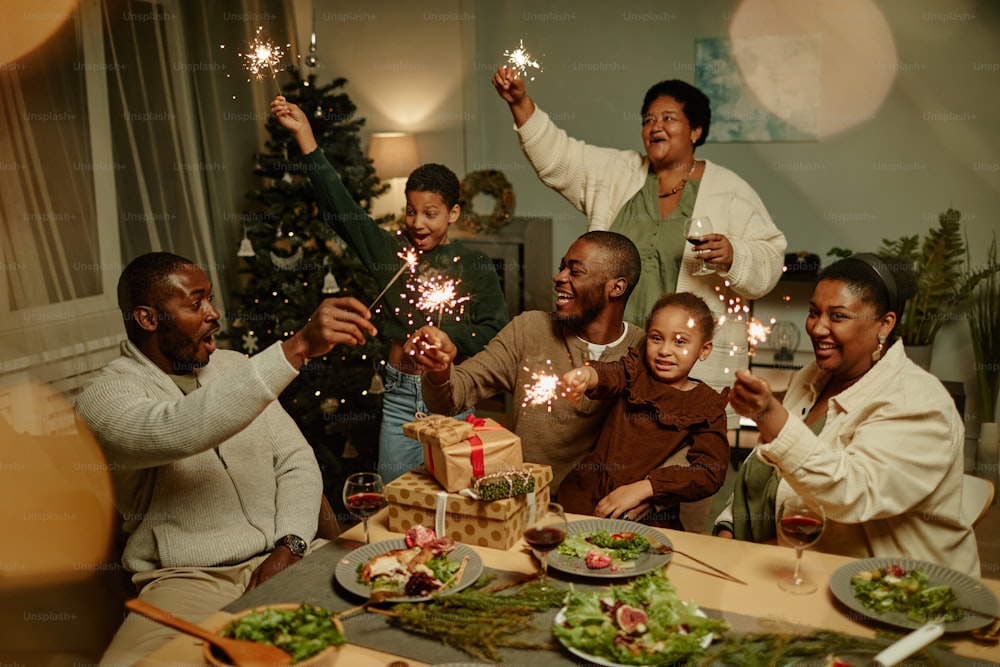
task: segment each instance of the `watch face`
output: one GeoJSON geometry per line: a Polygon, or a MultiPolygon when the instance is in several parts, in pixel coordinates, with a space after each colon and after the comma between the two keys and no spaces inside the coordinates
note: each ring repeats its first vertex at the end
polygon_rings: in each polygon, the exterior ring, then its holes
{"type": "Polygon", "coordinates": [[[279,545],[287,546],[293,553],[300,556],[304,554],[307,548],[307,544],[303,538],[295,535],[288,535],[279,541],[279,545]]]}

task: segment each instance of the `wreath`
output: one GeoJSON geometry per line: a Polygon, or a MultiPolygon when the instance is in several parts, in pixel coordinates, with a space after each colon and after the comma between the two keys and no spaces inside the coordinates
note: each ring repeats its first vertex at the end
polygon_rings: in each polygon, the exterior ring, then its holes
{"type": "Polygon", "coordinates": [[[460,203],[462,214],[459,222],[463,228],[478,232],[495,232],[509,223],[512,218],[516,199],[511,184],[502,172],[495,170],[482,170],[468,173],[460,184],[460,203]],[[493,210],[490,214],[476,214],[472,209],[472,201],[480,193],[492,196],[495,202],[493,210]]]}

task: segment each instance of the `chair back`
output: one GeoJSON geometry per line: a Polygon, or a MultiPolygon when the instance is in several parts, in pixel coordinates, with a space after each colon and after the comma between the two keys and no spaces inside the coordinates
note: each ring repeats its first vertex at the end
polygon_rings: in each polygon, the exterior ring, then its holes
{"type": "Polygon", "coordinates": [[[980,522],[992,504],[995,492],[995,487],[991,481],[969,474],[964,474],[962,504],[961,510],[962,518],[968,522],[974,527],[980,522]]]}

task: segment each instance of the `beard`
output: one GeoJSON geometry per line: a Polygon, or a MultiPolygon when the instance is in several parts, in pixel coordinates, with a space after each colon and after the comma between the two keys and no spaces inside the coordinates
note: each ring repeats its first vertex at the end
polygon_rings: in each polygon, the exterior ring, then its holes
{"type": "Polygon", "coordinates": [[[586,325],[595,320],[600,313],[605,308],[606,304],[600,296],[590,295],[586,295],[582,296],[578,294],[576,298],[579,302],[580,306],[579,312],[562,315],[557,311],[555,313],[555,320],[565,329],[575,334],[586,325]]]}
{"type": "Polygon", "coordinates": [[[159,338],[160,351],[166,358],[170,360],[171,366],[175,373],[179,375],[188,374],[206,365],[207,361],[200,361],[197,357],[199,351],[201,339],[192,340],[184,334],[169,320],[165,319],[160,323],[159,338]]]}

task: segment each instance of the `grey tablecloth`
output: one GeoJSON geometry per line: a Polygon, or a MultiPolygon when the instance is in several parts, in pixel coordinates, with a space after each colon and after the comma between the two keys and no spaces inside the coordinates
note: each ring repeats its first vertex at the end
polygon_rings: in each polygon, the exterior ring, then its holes
{"type": "MultiPolygon", "coordinates": [[[[366,601],[339,587],[333,575],[338,562],[347,553],[362,544],[341,539],[333,541],[227,606],[223,611],[236,612],[258,606],[277,603],[308,603],[335,611],[343,611],[366,601]]],[[[428,638],[394,627],[382,615],[362,613],[344,619],[345,632],[352,643],[433,664],[466,662],[473,660],[468,654],[428,638]]],[[[503,648],[501,652],[504,659],[502,665],[510,667],[539,667],[579,665],[588,665],[564,649],[547,651],[503,648]]],[[[762,627],[758,618],[742,614],[704,609],[707,615],[724,618],[735,632],[760,632],[769,630],[762,627]]],[[[535,624],[529,635],[520,638],[526,641],[539,644],[559,644],[550,631],[556,610],[535,615],[535,624]]],[[[941,665],[954,665],[958,667],[987,667],[990,663],[931,649],[941,665]]],[[[580,578],[567,577],[560,573],[550,574],[550,580],[573,579],[574,586],[600,588],[580,578]]],[[[502,582],[518,575],[486,567],[485,572],[494,575],[502,582]]],[[[886,639],[883,643],[887,645],[892,640],[886,639]]]]}

